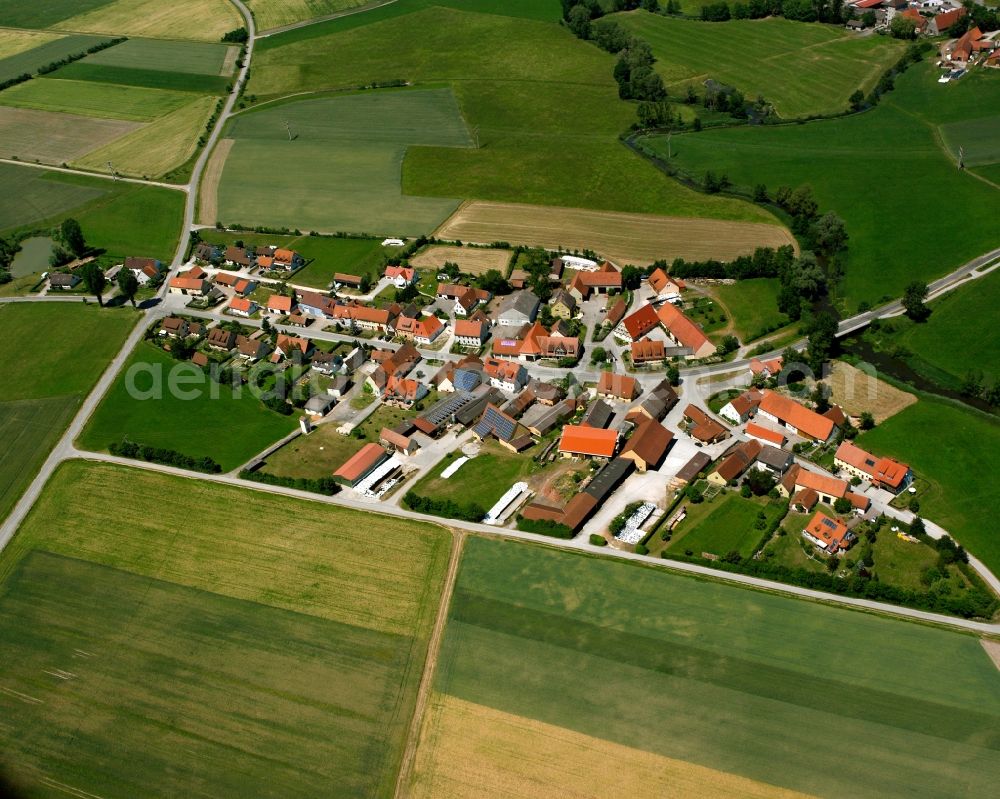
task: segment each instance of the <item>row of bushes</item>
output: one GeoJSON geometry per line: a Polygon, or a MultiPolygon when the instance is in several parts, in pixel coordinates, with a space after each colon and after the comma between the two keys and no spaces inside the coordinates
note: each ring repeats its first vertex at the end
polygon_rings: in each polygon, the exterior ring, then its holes
{"type": "Polygon", "coordinates": [[[123,440],[122,442],[109,445],[109,451],[112,455],[129,458],[207,473],[216,474],[221,473],[222,467],[209,457],[195,458],[170,449],[149,446],[123,440]]]}
{"type": "Polygon", "coordinates": [[[418,495],[409,490],[403,497],[403,504],[408,508],[414,511],[472,522],[481,522],[486,514],[486,509],[477,503],[458,503],[451,500],[438,500],[418,495]]]}
{"type": "Polygon", "coordinates": [[[998,601],[981,589],[972,588],[959,597],[938,592],[914,590],[888,584],[859,573],[845,579],[833,574],[789,567],[762,559],[745,558],[711,561],[696,557],[664,552],[662,557],[707,565],[725,571],[734,572],[840,595],[862,598],[969,618],[990,618],[997,609],[998,601]]]}
{"type": "Polygon", "coordinates": [[[83,51],[71,54],[61,59],[49,63],[38,68],[37,73],[41,76],[55,71],[62,67],[84,58],[89,55],[96,53],[126,41],[126,37],[119,37],[103,42],[99,43],[83,51]]]}
{"type": "Polygon", "coordinates": [[[573,538],[574,534],[573,530],[568,526],[552,520],[545,519],[529,520],[519,515],[517,518],[517,529],[526,532],[549,536],[562,539],[569,539],[573,538]]]}
{"type": "Polygon", "coordinates": [[[240,471],[239,476],[242,479],[272,485],[279,486],[331,496],[340,490],[339,486],[332,477],[325,477],[316,479],[283,477],[266,473],[244,469],[240,471]]]}

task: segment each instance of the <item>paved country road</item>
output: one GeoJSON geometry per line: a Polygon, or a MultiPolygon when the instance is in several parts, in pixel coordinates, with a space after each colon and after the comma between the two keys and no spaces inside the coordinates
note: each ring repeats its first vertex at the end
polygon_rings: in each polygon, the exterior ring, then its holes
{"type": "MultiPolygon", "coordinates": [[[[229,475],[210,475],[96,453],[80,452],[73,443],[149,326],[158,318],[170,313],[167,303],[157,303],[145,310],[119,352],[108,366],[30,485],[0,528],[0,551],[7,545],[39,496],[58,465],[65,460],[78,458],[118,464],[192,479],[203,480],[371,512],[431,522],[477,533],[535,542],[564,549],[641,562],[649,566],[758,589],[941,625],[981,634],[1000,635],[1000,625],[966,620],[874,601],[835,595],[738,574],[719,571],[695,564],[650,558],[611,548],[591,546],[584,536],[569,540],[554,539],[519,531],[423,515],[406,509],[354,498],[348,490],[331,497],[243,480],[229,475]]],[[[198,194],[197,187],[208,158],[233,110],[239,90],[249,71],[255,36],[254,22],[248,9],[241,0],[232,0],[244,17],[249,37],[244,64],[212,132],[196,163],[189,183],[179,188],[187,193],[183,232],[172,262],[171,274],[183,263],[188,248],[198,194]]],[[[930,285],[931,297],[938,296],[968,280],[980,277],[990,270],[975,271],[1000,257],[998,249],[971,261],[930,285]]],[[[901,313],[900,303],[894,302],[841,322],[841,334],[857,329],[875,318],[901,313]]],[[[687,380],[730,372],[747,367],[748,359],[683,370],[687,380]]],[[[0,302],[82,301],[79,297],[0,298],[0,302]]],[[[597,371],[583,370],[573,371],[580,379],[596,379],[597,371]]],[[[448,354],[433,352],[428,357],[446,359],[448,354]]],[[[161,299],[166,296],[166,279],[158,294],[161,299]]],[[[334,337],[340,334],[325,334],[316,338],[334,337]]]]}

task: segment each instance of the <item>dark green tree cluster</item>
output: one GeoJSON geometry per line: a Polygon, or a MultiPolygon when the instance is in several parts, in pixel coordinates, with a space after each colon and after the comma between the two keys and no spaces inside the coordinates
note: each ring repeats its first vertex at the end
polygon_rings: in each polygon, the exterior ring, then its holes
{"type": "Polygon", "coordinates": [[[423,513],[473,522],[481,522],[487,511],[477,503],[458,503],[452,500],[438,500],[428,497],[424,497],[416,494],[412,491],[408,491],[403,498],[403,504],[409,509],[423,513]]]}
{"type": "Polygon", "coordinates": [[[785,245],[776,249],[768,247],[757,248],[751,256],[740,256],[729,262],[723,262],[712,259],[701,261],[687,261],[681,257],[670,262],[660,260],[655,262],[649,270],[660,268],[677,278],[746,279],[760,277],[778,277],[784,269],[795,261],[794,250],[791,245],[785,245]]]}
{"type": "Polygon", "coordinates": [[[224,34],[221,38],[220,42],[233,43],[246,43],[249,38],[248,30],[244,27],[239,27],[224,34]]]}
{"type": "Polygon", "coordinates": [[[14,258],[21,246],[13,239],[7,239],[0,236],[0,285],[8,283],[12,280],[11,268],[14,258]]]}
{"type": "Polygon", "coordinates": [[[970,0],[966,0],[962,5],[966,10],[966,14],[955,22],[945,33],[950,39],[959,37],[974,27],[979,27],[981,31],[992,31],[1000,28],[1000,8],[990,6],[985,4],[981,5],[970,0]]]}
{"type": "Polygon", "coordinates": [[[206,473],[221,473],[221,466],[209,457],[195,458],[170,449],[154,447],[124,440],[109,445],[109,451],[112,455],[168,465],[206,473]]]}
{"type": "Polygon", "coordinates": [[[339,486],[332,477],[314,478],[290,478],[249,470],[241,470],[239,474],[240,479],[297,489],[330,496],[336,493],[340,490],[339,486]]]}
{"type": "Polygon", "coordinates": [[[114,39],[99,43],[85,50],[65,56],[64,58],[51,62],[39,67],[37,71],[39,75],[44,75],[55,71],[74,62],[82,59],[89,55],[93,54],[116,45],[127,40],[124,36],[114,39]]]}
{"type": "Polygon", "coordinates": [[[522,531],[563,539],[569,539],[573,538],[574,534],[573,530],[568,526],[553,520],[544,519],[530,520],[518,515],[517,522],[517,528],[522,531]]]}

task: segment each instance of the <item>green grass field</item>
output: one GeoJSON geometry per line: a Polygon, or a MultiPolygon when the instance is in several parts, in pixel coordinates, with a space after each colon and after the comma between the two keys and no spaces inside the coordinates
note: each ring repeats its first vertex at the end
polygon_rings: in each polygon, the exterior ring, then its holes
{"type": "Polygon", "coordinates": [[[222,76],[228,52],[233,45],[147,39],[130,39],[118,45],[88,56],[82,63],[114,67],[218,76],[222,76]]]}
{"type": "Polygon", "coordinates": [[[80,61],[62,68],[55,75],[60,79],[108,83],[128,86],[219,95],[223,93],[231,78],[219,76],[149,69],[109,66],[80,61]]]}
{"type": "Polygon", "coordinates": [[[168,262],[172,260],[181,229],[184,199],[182,193],[154,186],[142,186],[83,176],[45,171],[23,166],[0,164],[0,234],[54,226],[70,215],[78,220],[89,244],[106,251],[102,259],[110,261],[132,255],[153,257],[168,262]]]}
{"type": "Polygon", "coordinates": [[[218,191],[219,214],[225,223],[311,229],[327,232],[347,231],[407,235],[428,233],[457,207],[459,200],[404,196],[400,187],[400,169],[407,147],[420,144],[437,144],[449,147],[468,147],[472,142],[450,90],[367,93],[282,104],[237,116],[227,131],[236,140],[226,160],[218,191]],[[289,141],[286,122],[291,125],[294,140],[289,141]],[[276,191],[282,196],[282,203],[273,202],[276,191]],[[258,168],[263,162],[270,165],[266,171],[258,168]]]}
{"type": "Polygon", "coordinates": [[[110,33],[132,37],[156,38],[173,40],[184,39],[217,43],[224,34],[242,25],[243,19],[236,6],[227,0],[170,0],[169,4],[158,0],[113,0],[96,4],[91,1],[79,4],[72,17],[62,20],[56,27],[74,31],[110,33]]]}
{"type": "Polygon", "coordinates": [[[191,383],[178,382],[183,392],[170,390],[169,375],[178,362],[158,348],[141,343],[81,434],[78,444],[83,448],[101,452],[126,437],[133,442],[172,449],[194,457],[211,457],[227,471],[236,468],[295,428],[297,424],[296,416],[283,416],[267,409],[245,385],[238,395],[229,386],[219,386],[190,364],[183,367],[185,376],[191,383]],[[136,399],[129,394],[131,381],[141,396],[157,391],[152,398],[136,399]],[[201,378],[196,381],[191,376],[200,374],[201,378]],[[160,379],[161,390],[154,389],[160,379]],[[193,399],[186,392],[198,394],[193,399]]]}
{"type": "Polygon", "coordinates": [[[785,506],[779,503],[767,503],[744,499],[737,492],[729,491],[725,494],[700,505],[688,505],[689,517],[678,525],[666,550],[673,552],[683,552],[690,549],[698,558],[705,552],[721,557],[735,550],[744,558],[751,557],[764,532],[754,527],[758,513],[763,510],[769,523],[785,514],[785,506]]]}
{"type": "MultiPolygon", "coordinates": [[[[935,79],[938,72],[931,64],[918,64],[896,80],[896,88],[871,112],[842,119],[773,128],[733,128],[672,137],[675,164],[699,177],[708,169],[725,174],[736,184],[747,188],[762,182],[773,192],[780,186],[811,185],[822,209],[836,211],[845,221],[850,238],[846,274],[837,289],[843,311],[853,313],[861,301],[873,302],[900,295],[907,282],[917,279],[931,281],[996,246],[994,221],[1000,214],[1000,191],[958,170],[938,141],[938,126],[982,115],[981,104],[1000,101],[1000,77],[981,70],[942,93],[935,79]],[[941,196],[962,206],[963,214],[942,213],[941,196]],[[885,151],[870,148],[868,141],[893,142],[885,151]],[[871,185],[872,191],[858,193],[858,185],[871,185]]],[[[661,153],[666,153],[666,141],[655,138],[646,141],[661,153]]]]}
{"type": "Polygon", "coordinates": [[[35,47],[4,58],[0,59],[0,82],[27,73],[33,74],[41,67],[70,55],[83,52],[90,47],[107,40],[108,37],[80,35],[71,35],[44,42],[35,47]]]}
{"type": "Polygon", "coordinates": [[[31,0],[6,0],[0,7],[0,25],[27,28],[45,28],[81,12],[107,5],[112,0],[47,0],[43,5],[31,0]]]}
{"type": "Polygon", "coordinates": [[[0,693],[0,733],[8,775],[47,795],[72,786],[74,793],[107,796],[238,796],[391,796],[447,562],[449,536],[443,529],[240,489],[179,479],[134,469],[75,461],[62,465],[0,561],[0,631],[5,690],[0,693]],[[53,676],[59,670],[74,675],[64,681],[53,676]]]}
{"type": "MultiPolygon", "coordinates": [[[[997,729],[1000,707],[996,669],[975,638],[903,622],[667,574],[657,570],[513,542],[475,538],[467,542],[436,678],[437,692],[479,705],[679,760],[817,796],[943,796],[959,790],[970,795],[988,794],[1000,774],[997,729]],[[819,768],[809,742],[832,739],[853,743],[845,768],[819,768]],[[949,680],[927,681],[924,676],[935,669],[948,670],[949,680]],[[920,661],[919,671],[899,666],[920,661]]],[[[470,729],[484,758],[493,758],[487,729],[470,729]]],[[[572,763],[552,768],[553,793],[572,763]]]]}
{"type": "Polygon", "coordinates": [[[267,38],[260,45],[248,91],[262,97],[351,87],[377,80],[403,79],[433,86],[450,81],[466,123],[479,134],[479,149],[459,149],[421,146],[409,149],[403,168],[403,188],[406,195],[491,200],[754,221],[776,222],[773,216],[744,202],[698,194],[677,184],[622,146],[617,137],[635,120],[635,107],[619,100],[612,75],[614,57],[572,36],[568,30],[550,22],[401,2],[373,11],[267,38]]]}
{"type": "Polygon", "coordinates": [[[971,167],[1000,163],[1000,142],[996,132],[1000,123],[1000,114],[950,123],[940,126],[941,137],[954,159],[958,161],[960,148],[964,150],[964,164],[971,167]]]}
{"type": "Polygon", "coordinates": [[[187,93],[95,82],[64,80],[52,78],[39,78],[15,86],[3,92],[1,99],[3,104],[8,106],[141,122],[149,122],[178,109],[190,102],[191,98],[187,93]]]}
{"type": "Polygon", "coordinates": [[[103,310],[82,304],[70,305],[17,304],[0,306],[0,363],[4,363],[4,380],[0,382],[0,440],[5,443],[0,458],[0,520],[5,518],[75,414],[82,401],[119,348],[136,320],[136,315],[127,309],[103,310]],[[23,346],[27,339],[35,343],[29,350],[23,346]]]}
{"type": "Polygon", "coordinates": [[[1000,536],[994,521],[1000,509],[994,487],[989,479],[980,479],[1000,444],[1000,423],[996,419],[947,401],[930,398],[925,395],[918,402],[859,436],[858,444],[874,453],[896,458],[910,465],[918,477],[926,479],[931,486],[920,498],[920,513],[949,531],[959,542],[980,559],[995,573],[1000,572],[1000,536]]]}
{"type": "Polygon", "coordinates": [[[451,500],[462,504],[475,502],[488,510],[518,481],[526,479],[537,467],[528,453],[514,454],[500,448],[496,443],[484,447],[479,455],[466,461],[450,478],[442,478],[441,474],[456,458],[446,457],[425,476],[410,488],[416,494],[438,500],[451,500]]]}
{"type": "Polygon", "coordinates": [[[804,28],[800,23],[779,18],[733,21],[722,24],[710,24],[637,11],[612,17],[638,37],[648,42],[657,58],[656,68],[676,97],[682,93],[682,85],[693,84],[700,90],[706,78],[739,88],[750,101],[760,95],[773,104],[779,116],[789,118],[846,110],[850,94],[859,88],[866,92],[874,86],[880,76],[903,52],[903,44],[887,37],[863,37],[833,26],[811,25],[804,28]]]}
{"type": "Polygon", "coordinates": [[[1000,272],[993,272],[945,295],[929,304],[932,314],[926,322],[917,324],[902,316],[887,320],[876,330],[866,331],[865,338],[882,350],[893,352],[900,348],[907,353],[903,358],[910,367],[925,377],[948,389],[959,390],[965,374],[973,370],[982,371],[987,384],[1000,379],[1000,333],[995,325],[986,323],[991,319],[1000,300],[1000,272]]]}
{"type": "Polygon", "coordinates": [[[726,308],[732,320],[735,335],[744,343],[754,340],[769,328],[779,327],[788,323],[788,318],[778,311],[776,303],[780,285],[778,280],[773,278],[740,280],[736,285],[720,285],[712,287],[711,291],[726,308]]]}

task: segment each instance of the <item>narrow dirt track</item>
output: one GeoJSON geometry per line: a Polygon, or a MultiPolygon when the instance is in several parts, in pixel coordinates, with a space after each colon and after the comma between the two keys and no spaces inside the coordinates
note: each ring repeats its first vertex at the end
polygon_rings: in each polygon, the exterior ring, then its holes
{"type": "Polygon", "coordinates": [[[213,225],[218,221],[218,189],[224,166],[234,143],[233,139],[223,138],[218,143],[207,162],[199,192],[198,220],[201,224],[213,225]]]}
{"type": "Polygon", "coordinates": [[[453,542],[438,612],[428,645],[428,651],[418,691],[412,719],[401,761],[394,795],[396,799],[410,796],[410,784],[425,713],[432,688],[441,644],[467,532],[453,529],[453,542]]]}

